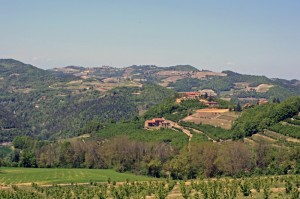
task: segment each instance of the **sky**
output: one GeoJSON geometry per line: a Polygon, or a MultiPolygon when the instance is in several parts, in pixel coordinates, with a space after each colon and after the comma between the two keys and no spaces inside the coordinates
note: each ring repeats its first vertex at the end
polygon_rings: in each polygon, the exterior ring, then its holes
{"type": "Polygon", "coordinates": [[[216,71],[231,70],[245,74],[263,75],[288,79],[300,79],[300,0],[210,0],[204,1],[198,0],[87,0],[0,0],[0,58],[12,58],[45,69],[73,65],[90,67],[106,65],[118,67],[124,67],[132,65],[148,65],[167,66],[189,64],[201,69],[216,71]]]}

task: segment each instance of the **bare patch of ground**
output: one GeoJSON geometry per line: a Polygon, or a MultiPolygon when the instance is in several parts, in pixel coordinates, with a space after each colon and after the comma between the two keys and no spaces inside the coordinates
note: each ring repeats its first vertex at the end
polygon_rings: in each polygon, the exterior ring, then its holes
{"type": "Polygon", "coordinates": [[[217,109],[211,108],[213,109],[200,109],[196,111],[197,112],[183,119],[183,121],[196,123],[197,124],[206,124],[219,127],[226,129],[230,129],[234,120],[238,117],[238,114],[234,112],[229,112],[229,109],[217,109]]]}
{"type": "Polygon", "coordinates": [[[255,88],[256,92],[266,92],[275,85],[267,84],[261,84],[259,85],[255,88]]]}
{"type": "Polygon", "coordinates": [[[264,141],[272,143],[277,142],[276,140],[267,136],[260,134],[254,134],[253,136],[252,134],[252,137],[255,141],[256,139],[260,140],[264,140],[264,141]]]}

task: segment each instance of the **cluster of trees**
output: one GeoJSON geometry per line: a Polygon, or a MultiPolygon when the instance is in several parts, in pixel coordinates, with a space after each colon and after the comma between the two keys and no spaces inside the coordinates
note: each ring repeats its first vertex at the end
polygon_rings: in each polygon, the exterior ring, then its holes
{"type": "Polygon", "coordinates": [[[224,129],[219,127],[215,127],[210,125],[204,124],[196,124],[191,122],[187,122],[181,121],[180,124],[181,125],[185,127],[187,127],[195,129],[203,132],[207,135],[213,139],[218,141],[223,140],[228,140],[234,137],[234,132],[230,130],[224,129]]]}
{"type": "Polygon", "coordinates": [[[128,137],[116,137],[111,139],[85,140],[75,140],[60,142],[53,142],[37,141],[25,136],[16,138],[13,143],[16,149],[9,154],[2,160],[2,164],[6,166],[39,167],[58,167],[81,168],[113,168],[118,171],[123,172],[128,171],[140,174],[158,177],[171,177],[174,179],[188,179],[205,177],[224,176],[242,176],[254,174],[275,174],[300,173],[300,163],[299,148],[277,148],[265,143],[260,143],[250,146],[240,141],[219,143],[205,142],[198,143],[194,142],[181,148],[175,147],[167,142],[150,142],[128,139],[128,137]]]}
{"type": "Polygon", "coordinates": [[[271,126],[281,121],[291,118],[299,113],[300,109],[300,97],[293,97],[281,103],[271,103],[254,107],[249,109],[245,110],[238,119],[234,122],[233,126],[233,130],[235,133],[235,137],[239,138],[252,135],[258,132],[262,132],[264,129],[268,129],[271,126]]]}

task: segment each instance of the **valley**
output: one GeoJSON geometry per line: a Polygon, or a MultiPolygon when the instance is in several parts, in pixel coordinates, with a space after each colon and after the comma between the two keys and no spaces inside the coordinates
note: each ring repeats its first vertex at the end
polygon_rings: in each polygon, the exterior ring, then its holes
{"type": "Polygon", "coordinates": [[[0,141],[0,166],[1,186],[13,194],[21,193],[28,194],[34,193],[37,197],[45,197],[41,191],[51,194],[65,194],[75,193],[78,186],[92,194],[106,194],[108,198],[115,198],[117,194],[122,194],[126,186],[131,189],[143,189],[153,180],[158,180],[155,186],[160,187],[160,192],[150,191],[146,198],[153,198],[162,193],[168,198],[180,198],[187,194],[194,197],[206,195],[205,189],[197,188],[194,179],[199,183],[209,183],[202,186],[214,187],[213,178],[221,178],[218,189],[224,186],[223,182],[227,177],[239,178],[234,186],[241,187],[236,192],[236,197],[247,198],[243,191],[244,186],[252,186],[248,194],[259,197],[263,194],[269,194],[273,197],[279,197],[286,194],[288,182],[295,189],[300,168],[300,121],[299,117],[300,107],[300,88],[296,80],[291,81],[269,78],[262,76],[242,75],[230,71],[216,72],[201,70],[188,65],[164,67],[150,66],[132,66],[124,68],[117,68],[106,66],[90,68],[71,66],[49,70],[44,70],[13,60],[0,60],[0,141]],[[284,176],[284,180],[263,188],[262,192],[253,190],[257,184],[249,181],[258,176],[262,180],[271,176],[284,176]],[[108,178],[112,181],[119,182],[116,186],[104,183],[108,178]],[[142,187],[134,181],[146,181],[142,187]],[[43,188],[43,184],[61,184],[43,188]],[[61,173],[52,179],[52,172],[61,173]],[[130,178],[132,185],[123,183],[130,178]],[[38,178],[36,173],[41,173],[42,179],[38,178]],[[57,186],[63,191],[60,193],[56,190],[57,186]],[[188,180],[184,187],[183,180],[188,180]],[[22,177],[17,174],[22,173],[22,177]]]}

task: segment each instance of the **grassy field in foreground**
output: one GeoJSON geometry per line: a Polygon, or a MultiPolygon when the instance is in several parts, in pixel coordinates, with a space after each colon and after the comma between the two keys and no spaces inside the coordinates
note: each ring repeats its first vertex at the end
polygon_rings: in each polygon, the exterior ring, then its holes
{"type": "Polygon", "coordinates": [[[40,184],[72,183],[71,182],[77,183],[81,183],[93,181],[94,182],[106,182],[109,177],[111,181],[122,182],[127,180],[125,179],[129,179],[132,181],[145,181],[153,179],[145,176],[140,176],[132,174],[126,173],[119,173],[113,170],[105,169],[81,169],[59,168],[10,168],[0,167],[0,184],[15,184],[30,183],[34,182],[40,184]]]}

